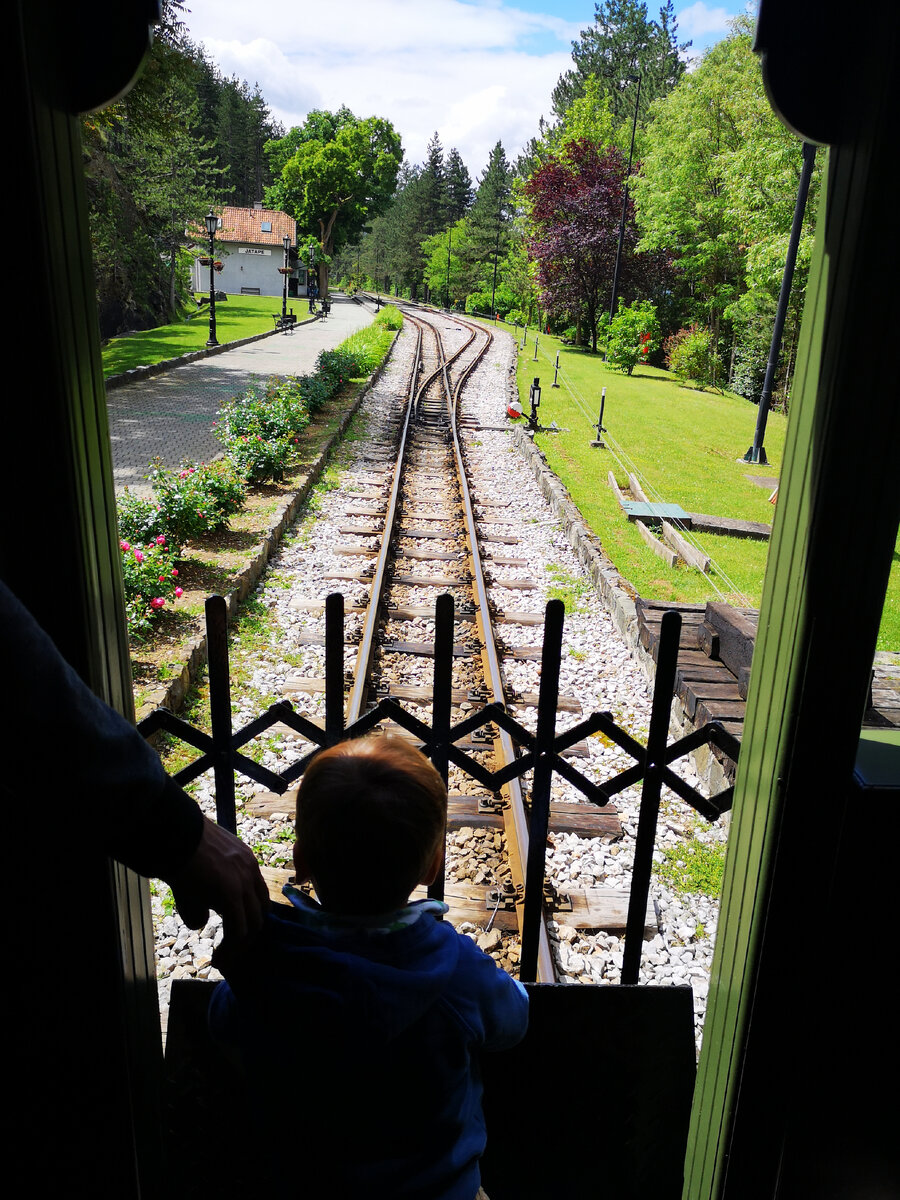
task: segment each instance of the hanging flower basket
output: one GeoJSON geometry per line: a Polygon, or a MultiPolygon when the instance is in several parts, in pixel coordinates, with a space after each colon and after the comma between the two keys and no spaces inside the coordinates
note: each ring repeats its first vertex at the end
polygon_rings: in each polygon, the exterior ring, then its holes
{"type": "Polygon", "coordinates": [[[208,267],[210,264],[210,260],[209,256],[200,256],[197,260],[201,266],[208,267]]]}
{"type": "Polygon", "coordinates": [[[221,260],[215,260],[213,263],[214,270],[217,272],[222,272],[224,264],[221,260]]]}
{"type": "Polygon", "coordinates": [[[288,268],[283,267],[279,267],[278,270],[282,275],[289,275],[293,273],[293,268],[288,267],[288,268]]]}

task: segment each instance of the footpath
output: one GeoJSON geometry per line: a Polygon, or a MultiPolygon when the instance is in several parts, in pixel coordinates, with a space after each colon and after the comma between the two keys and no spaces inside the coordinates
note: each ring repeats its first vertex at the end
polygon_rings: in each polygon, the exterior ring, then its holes
{"type": "MultiPolygon", "coordinates": [[[[210,461],[222,452],[211,430],[219,407],[258,380],[273,375],[310,374],[322,349],[333,349],[355,331],[370,324],[374,316],[374,305],[360,303],[340,293],[332,293],[330,316],[297,324],[290,333],[274,332],[244,344],[189,360],[148,377],[110,382],[106,395],[116,494],[127,488],[139,496],[153,495],[147,479],[149,463],[158,456],[166,467],[175,468],[184,460],[210,461]]],[[[295,301],[294,306],[301,321],[306,301],[295,301]]]]}

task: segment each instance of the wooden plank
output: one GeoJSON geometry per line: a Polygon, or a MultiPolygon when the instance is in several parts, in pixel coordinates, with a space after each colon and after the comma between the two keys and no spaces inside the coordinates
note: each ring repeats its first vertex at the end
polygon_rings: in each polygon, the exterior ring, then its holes
{"type": "MultiPolygon", "coordinates": [[[[323,678],[295,676],[288,679],[284,685],[284,692],[289,693],[323,694],[325,690],[325,682],[323,678]]],[[[406,699],[429,705],[433,699],[433,688],[405,685],[395,685],[390,688],[390,695],[398,699],[406,699]]],[[[509,706],[538,707],[538,693],[527,692],[509,696],[509,706]]],[[[557,710],[579,714],[583,711],[579,701],[573,697],[562,695],[558,697],[557,710]]],[[[468,701],[469,697],[468,690],[454,689],[451,693],[451,703],[456,706],[468,701]]]]}
{"type": "Polygon", "coordinates": [[[675,552],[658,540],[643,521],[639,520],[634,523],[642,538],[655,554],[662,558],[671,569],[676,565],[679,556],[675,552]]]}
{"type": "Polygon", "coordinates": [[[742,669],[751,667],[758,623],[732,606],[718,602],[709,602],[707,608],[704,623],[718,635],[718,656],[736,677],[742,669]]]}
{"type": "Polygon", "coordinates": [[[743,720],[746,712],[746,704],[742,701],[715,700],[711,698],[698,703],[694,717],[695,725],[701,726],[711,721],[732,721],[743,720]]]}
{"type": "Polygon", "coordinates": [[[678,553],[688,564],[695,567],[703,573],[708,573],[711,565],[709,557],[690,543],[667,521],[663,520],[662,525],[663,537],[678,553]]]}
{"type": "Polygon", "coordinates": [[[637,478],[633,473],[629,472],[628,475],[629,487],[633,499],[643,503],[649,503],[649,499],[644,492],[637,478]]]}
{"type": "Polygon", "coordinates": [[[460,551],[450,552],[427,551],[408,548],[399,548],[397,552],[397,559],[408,559],[422,561],[460,561],[464,557],[460,551]]]}
{"type": "MultiPolygon", "coordinates": [[[[471,580],[468,576],[461,578],[455,578],[444,576],[425,576],[398,574],[393,577],[392,583],[420,587],[450,587],[471,586],[471,580]]],[[[326,576],[327,579],[334,576],[326,576]]]]}
{"type": "Polygon", "coordinates": [[[694,681],[688,682],[676,689],[676,693],[682,701],[688,716],[693,719],[700,703],[710,706],[723,702],[730,702],[743,703],[736,681],[732,678],[729,682],[711,682],[694,681]]]}
{"type": "Polygon", "coordinates": [[[490,586],[495,586],[502,587],[513,590],[517,589],[522,590],[537,590],[540,586],[534,579],[515,579],[495,578],[490,581],[490,586]]]}
{"type": "Polygon", "coordinates": [[[608,482],[620,507],[625,511],[625,498],[622,492],[619,488],[615,479],[614,473],[610,470],[608,473],[608,482]]]}
{"type": "Polygon", "coordinates": [[[696,532],[728,535],[734,537],[765,541],[770,540],[772,528],[770,524],[729,518],[717,517],[711,515],[690,513],[691,526],[696,532]]]}
{"type": "Polygon", "coordinates": [[[402,523],[398,531],[398,536],[402,538],[406,538],[423,540],[427,539],[444,540],[456,540],[462,536],[462,533],[458,531],[438,530],[427,530],[419,528],[414,528],[404,527],[402,523]]]}
{"type": "MultiPolygon", "coordinates": [[[[392,641],[381,644],[382,652],[416,655],[426,657],[434,657],[434,644],[425,642],[392,641]]],[[[456,642],[453,647],[453,657],[470,657],[478,651],[456,642]]]]}

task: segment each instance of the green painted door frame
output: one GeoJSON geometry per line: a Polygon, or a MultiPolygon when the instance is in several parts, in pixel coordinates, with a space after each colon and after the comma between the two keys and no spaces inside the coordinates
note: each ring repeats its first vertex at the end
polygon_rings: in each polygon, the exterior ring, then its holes
{"type": "MultiPolygon", "coordinates": [[[[759,624],[704,1037],[686,1163],[684,1200],[881,1196],[888,1154],[879,1085],[882,1059],[895,1037],[882,970],[866,962],[883,908],[895,906],[893,873],[882,847],[896,844],[897,805],[863,806],[854,773],[876,639],[900,517],[900,409],[896,355],[899,325],[895,168],[897,155],[897,18],[895,6],[880,3],[870,26],[841,51],[840,75],[822,58],[817,83],[840,91],[818,217],[816,247],[806,302],[785,453],[759,624]]],[[[900,785],[900,746],[895,745],[891,770],[900,785]]]]}

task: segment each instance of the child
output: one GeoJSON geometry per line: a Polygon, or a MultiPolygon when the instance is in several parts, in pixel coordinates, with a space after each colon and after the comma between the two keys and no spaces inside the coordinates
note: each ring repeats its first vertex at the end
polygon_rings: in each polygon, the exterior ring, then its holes
{"type": "Polygon", "coordinates": [[[237,1054],[244,1070],[274,1104],[287,1088],[304,1100],[292,1128],[301,1140],[289,1163],[295,1195],[345,1200],[474,1200],[480,1189],[479,1159],[486,1142],[476,1050],[511,1047],[525,1035],[528,1002],[525,990],[464,936],[436,918],[447,906],[431,900],[408,903],[414,887],[434,881],[443,858],[447,795],[439,774],[420,752],[398,739],[376,737],[344,742],[315,756],[298,791],[294,858],[298,881],[312,881],[319,904],[288,885],[284,890],[293,907],[272,911],[258,940],[235,960],[218,962],[227,980],[216,989],[210,1007],[210,1026],[215,1040],[237,1054]]]}

